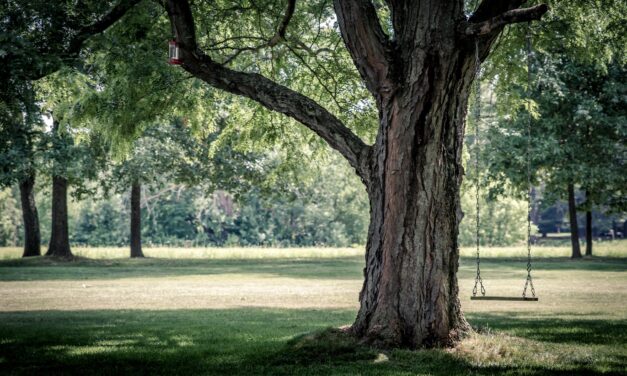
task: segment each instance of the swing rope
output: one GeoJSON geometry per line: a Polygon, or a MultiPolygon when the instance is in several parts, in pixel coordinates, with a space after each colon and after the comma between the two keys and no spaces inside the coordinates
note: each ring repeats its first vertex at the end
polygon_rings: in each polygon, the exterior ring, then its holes
{"type": "Polygon", "coordinates": [[[538,301],[533,284],[533,280],[531,274],[532,269],[531,256],[531,227],[532,199],[531,170],[531,128],[532,124],[531,109],[532,81],[531,71],[532,67],[532,47],[530,22],[528,23],[526,33],[527,87],[526,93],[527,117],[526,131],[527,135],[526,154],[527,189],[526,193],[527,205],[527,275],[524,288],[522,294],[522,298],[518,297],[511,297],[485,296],[485,290],[480,270],[480,183],[479,178],[480,156],[480,143],[479,143],[481,115],[481,87],[480,83],[481,69],[481,63],[479,55],[478,41],[475,41],[475,62],[476,66],[475,75],[475,96],[473,116],[475,124],[474,135],[474,152],[475,192],[476,214],[476,276],[471,299],[484,300],[529,301],[538,301]],[[528,289],[531,293],[531,297],[527,296],[528,289]],[[478,291],[481,291],[481,296],[477,296],[478,291]]]}
{"type": "Polygon", "coordinates": [[[476,296],[478,291],[478,285],[482,296],[485,296],[485,290],[480,271],[480,194],[479,171],[480,158],[479,153],[479,126],[481,115],[480,107],[481,91],[480,79],[481,71],[481,62],[479,56],[478,41],[475,41],[475,62],[476,66],[475,75],[475,99],[473,116],[475,125],[474,134],[474,152],[475,156],[474,160],[475,184],[476,222],[476,275],[473,290],[473,296],[476,296]]]}
{"type": "Polygon", "coordinates": [[[531,86],[532,82],[531,72],[532,68],[532,52],[531,29],[530,24],[528,22],[526,32],[526,49],[527,71],[527,91],[526,95],[527,109],[527,140],[526,151],[527,185],[527,260],[527,275],[525,284],[522,295],[525,299],[527,296],[527,290],[529,287],[533,298],[537,297],[536,296],[531,273],[532,268],[531,259],[531,225],[532,203],[531,166],[531,127],[532,123],[531,110],[531,100],[532,90],[531,86]]]}

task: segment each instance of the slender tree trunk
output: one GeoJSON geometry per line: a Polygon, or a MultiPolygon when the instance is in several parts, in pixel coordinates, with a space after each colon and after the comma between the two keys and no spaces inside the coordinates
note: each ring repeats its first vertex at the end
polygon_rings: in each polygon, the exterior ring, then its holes
{"type": "Polygon", "coordinates": [[[593,241],[592,228],[592,214],[591,210],[587,210],[586,213],[586,248],[585,255],[588,256],[592,256],[593,241]]]}
{"type": "Polygon", "coordinates": [[[49,247],[46,256],[54,256],[68,258],[73,257],[70,247],[69,240],[67,201],[67,193],[68,181],[63,177],[57,176],[53,176],[52,205],[52,214],[51,235],[49,247]]]}
{"type": "Polygon", "coordinates": [[[34,196],[34,190],[35,176],[30,176],[19,183],[24,226],[24,248],[23,257],[37,256],[41,256],[41,241],[38,214],[34,196]]]}
{"type": "Polygon", "coordinates": [[[131,212],[130,235],[131,250],[130,255],[131,258],[144,257],[142,250],[141,239],[141,185],[136,182],[132,184],[131,191],[131,212]]]}
{"type": "Polygon", "coordinates": [[[568,205],[569,209],[570,229],[572,249],[572,253],[571,258],[581,258],[582,256],[580,248],[579,237],[579,233],[577,217],[575,195],[574,189],[574,185],[572,183],[568,185],[568,205]]]}
{"type": "MultiPolygon", "coordinates": [[[[592,256],[593,241],[592,226],[592,205],[589,201],[588,208],[586,212],[586,247],[585,256],[592,256]]],[[[590,192],[586,190],[586,199],[590,201],[590,192]]]]}

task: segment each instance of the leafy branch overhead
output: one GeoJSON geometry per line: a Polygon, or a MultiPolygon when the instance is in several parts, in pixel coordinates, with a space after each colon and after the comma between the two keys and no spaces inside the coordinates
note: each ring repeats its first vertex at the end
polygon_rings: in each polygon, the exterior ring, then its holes
{"type": "MultiPolygon", "coordinates": [[[[344,156],[364,180],[368,180],[371,150],[353,131],[334,115],[314,100],[257,73],[249,73],[225,67],[245,51],[252,51],[275,46],[285,38],[291,20],[297,10],[297,1],[290,0],[274,35],[257,46],[237,49],[234,54],[219,62],[208,56],[198,44],[196,32],[196,25],[191,6],[187,1],[169,1],[165,4],[181,53],[184,69],[213,86],[231,93],[247,97],[274,111],[282,113],[296,120],[313,131],[344,156]]],[[[408,72],[401,72],[406,69],[395,56],[417,48],[408,44],[413,40],[411,26],[406,25],[406,15],[396,10],[406,5],[401,1],[390,1],[388,5],[394,15],[395,41],[383,31],[374,5],[368,1],[335,1],[334,5],[341,34],[360,76],[381,110],[383,105],[399,88],[399,78],[408,72]]],[[[464,35],[489,36],[483,47],[487,51],[493,38],[506,24],[538,19],[548,8],[544,5],[518,10],[521,1],[498,2],[486,0],[479,7],[476,13],[468,20],[460,20],[458,29],[462,28],[464,35]]]]}

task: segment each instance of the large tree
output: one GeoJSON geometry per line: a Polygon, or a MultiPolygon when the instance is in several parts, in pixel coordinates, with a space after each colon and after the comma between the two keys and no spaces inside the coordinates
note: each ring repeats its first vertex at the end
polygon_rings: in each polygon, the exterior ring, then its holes
{"type": "MultiPolygon", "coordinates": [[[[374,145],[368,145],[335,115],[313,99],[282,84],[280,74],[273,80],[253,71],[229,67],[239,53],[217,60],[214,53],[208,55],[201,46],[204,40],[211,39],[211,23],[196,27],[195,21],[211,10],[198,3],[193,11],[188,1],[168,0],[166,6],[184,69],[214,87],[252,99],[268,109],[287,115],[310,129],[346,158],[365,184],[370,203],[370,221],[366,253],[365,281],[360,296],[360,310],[351,330],[357,336],[375,345],[412,347],[445,345],[455,341],[468,326],[462,314],[458,294],[458,226],[462,216],[459,193],[463,173],[461,153],[468,96],[479,62],[487,57],[494,42],[507,24],[537,19],[548,10],[545,4],[521,9],[522,0],[484,0],[468,18],[464,12],[464,0],[387,1],[378,8],[368,0],[335,0],[334,7],[339,31],[363,83],[374,99],[379,117],[379,126],[374,145]]],[[[253,50],[272,48],[287,38],[291,18],[299,12],[295,0],[290,0],[276,31],[253,50]]],[[[240,13],[246,13],[246,7],[240,7],[240,13]]]]}

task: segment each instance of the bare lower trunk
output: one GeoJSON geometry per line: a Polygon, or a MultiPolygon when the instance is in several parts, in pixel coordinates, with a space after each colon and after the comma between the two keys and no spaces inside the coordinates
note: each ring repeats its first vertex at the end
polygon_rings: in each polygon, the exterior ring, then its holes
{"type": "MultiPolygon", "coordinates": [[[[592,226],[592,206],[591,202],[588,202],[588,208],[586,212],[586,247],[585,256],[592,256],[593,241],[592,226]]],[[[590,192],[586,190],[586,200],[590,200],[590,192]]]]}
{"type": "Polygon", "coordinates": [[[585,255],[588,256],[592,256],[593,241],[592,228],[592,213],[589,209],[587,212],[586,210],[586,248],[585,255]]]}
{"type": "Polygon", "coordinates": [[[53,176],[52,204],[52,222],[50,244],[46,255],[59,257],[70,258],[73,256],[70,248],[69,239],[68,221],[67,200],[67,190],[68,182],[66,178],[58,176],[53,176]]]}
{"type": "Polygon", "coordinates": [[[572,249],[572,253],[571,258],[581,258],[582,256],[580,248],[579,237],[578,221],[577,220],[576,205],[574,188],[574,184],[568,184],[568,203],[569,211],[570,229],[572,249]]]}
{"type": "Polygon", "coordinates": [[[141,244],[141,185],[138,183],[133,183],[131,190],[131,212],[130,235],[131,250],[130,255],[131,258],[144,257],[141,244]]]}
{"type": "Polygon", "coordinates": [[[459,190],[462,177],[461,150],[463,139],[463,122],[471,75],[469,67],[460,62],[460,56],[453,51],[444,62],[437,56],[431,56],[415,79],[419,85],[411,89],[399,91],[385,106],[381,119],[380,133],[375,146],[375,157],[368,189],[371,208],[371,222],[369,227],[364,284],[360,296],[361,307],[353,327],[356,334],[373,345],[388,347],[428,347],[449,345],[459,338],[460,334],[469,328],[463,316],[458,295],[458,226],[462,216],[459,195],[459,190]]]}
{"type": "Polygon", "coordinates": [[[35,176],[30,176],[22,181],[21,181],[19,185],[24,226],[24,248],[23,257],[37,256],[41,256],[41,242],[38,215],[34,197],[34,190],[35,176]]]}

